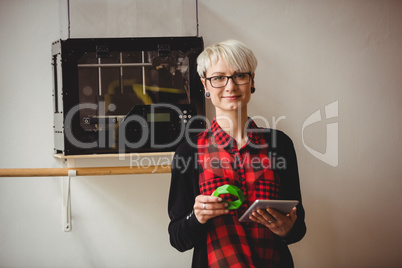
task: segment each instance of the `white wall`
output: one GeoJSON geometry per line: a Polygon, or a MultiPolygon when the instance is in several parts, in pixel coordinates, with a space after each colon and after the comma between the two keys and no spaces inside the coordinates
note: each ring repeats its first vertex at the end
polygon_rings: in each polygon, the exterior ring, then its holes
{"type": "MultiPolygon", "coordinates": [[[[402,144],[400,140],[401,129],[402,75],[402,3],[398,1],[259,1],[200,0],[199,5],[200,32],[206,44],[232,38],[242,40],[254,50],[259,62],[256,74],[256,91],[251,101],[249,114],[265,116],[272,123],[272,117],[287,116],[276,125],[293,137],[298,156],[308,232],[304,239],[291,247],[297,267],[401,267],[402,257],[399,252],[402,245],[402,215],[398,212],[402,199],[402,144]],[[338,101],[339,116],[310,126],[305,131],[305,144],[321,152],[325,152],[326,123],[339,123],[339,165],[333,167],[312,156],[303,145],[302,128],[304,122],[310,115],[334,101],[338,101]]],[[[69,234],[62,231],[60,178],[0,178],[0,267],[189,267],[192,253],[177,253],[168,243],[166,203],[169,184],[169,174],[155,175],[75,178],[72,185],[73,230],[69,234]]],[[[64,165],[53,158],[50,44],[64,34],[59,27],[59,6],[57,1],[46,0],[30,1],[0,0],[0,35],[1,39],[0,62],[0,126],[0,168],[60,167],[64,165]]],[[[115,12],[130,10],[129,1],[114,1],[112,6],[105,0],[92,14],[102,11],[112,24],[104,31],[105,35],[143,35],[143,29],[136,26],[135,30],[116,18],[115,12]],[[118,21],[122,28],[113,26],[113,21],[118,21]]],[[[86,26],[72,23],[72,36],[101,35],[102,31],[88,22],[86,26]]],[[[96,161],[76,161],[77,166],[96,165],[116,165],[115,161],[108,160],[96,161]]],[[[94,1],[79,1],[90,5],[94,1]]],[[[132,20],[132,11],[126,20],[132,20]]],[[[195,30],[191,27],[182,32],[195,30]]]]}

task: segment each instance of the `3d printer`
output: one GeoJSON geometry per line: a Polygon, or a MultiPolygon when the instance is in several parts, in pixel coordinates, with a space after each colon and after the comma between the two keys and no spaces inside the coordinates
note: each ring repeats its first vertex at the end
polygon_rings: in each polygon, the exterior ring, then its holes
{"type": "Polygon", "coordinates": [[[205,129],[205,105],[203,96],[202,85],[196,71],[196,59],[203,48],[203,41],[201,37],[162,37],[160,38],[111,38],[58,40],[52,44],[52,61],[54,84],[53,96],[54,102],[54,119],[55,153],[67,155],[81,154],[173,151],[183,139],[205,129]]]}

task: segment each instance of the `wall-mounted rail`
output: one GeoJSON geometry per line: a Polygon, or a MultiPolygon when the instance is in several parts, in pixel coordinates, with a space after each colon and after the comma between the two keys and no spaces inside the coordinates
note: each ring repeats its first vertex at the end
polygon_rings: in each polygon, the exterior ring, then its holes
{"type": "Polygon", "coordinates": [[[62,213],[63,221],[63,230],[66,232],[70,232],[72,228],[71,215],[71,178],[77,176],[93,176],[116,175],[145,174],[170,173],[171,169],[170,165],[158,166],[132,166],[104,167],[88,167],[74,168],[76,167],[68,168],[31,168],[9,169],[0,169],[0,177],[61,177],[63,192],[63,209],[62,213]]]}
{"type": "Polygon", "coordinates": [[[170,173],[171,169],[170,165],[165,165],[163,166],[139,166],[103,167],[89,167],[75,168],[77,167],[69,168],[31,168],[9,169],[0,169],[0,177],[49,177],[68,176],[68,170],[76,170],[77,173],[76,176],[91,176],[114,175],[144,174],[170,173]]]}

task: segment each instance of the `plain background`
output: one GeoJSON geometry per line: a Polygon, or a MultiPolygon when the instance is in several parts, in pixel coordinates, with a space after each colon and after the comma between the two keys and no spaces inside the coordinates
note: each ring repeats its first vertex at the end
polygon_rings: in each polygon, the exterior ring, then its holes
{"type": "MultiPolygon", "coordinates": [[[[298,157],[301,185],[308,230],[304,240],[290,247],[297,267],[402,267],[402,241],[400,205],[402,201],[402,144],[401,140],[402,68],[402,1],[289,1],[199,0],[199,31],[206,45],[231,38],[241,40],[253,49],[259,61],[256,73],[256,89],[249,106],[249,115],[267,118],[271,124],[278,118],[277,128],[285,131],[293,139],[298,157]],[[321,161],[309,153],[303,143],[324,154],[326,148],[326,127],[328,123],[338,124],[338,165],[334,167],[321,161]],[[321,111],[323,120],[306,128],[302,140],[302,127],[306,119],[317,110],[321,111]],[[324,113],[325,105],[338,102],[338,116],[327,120],[324,113]]],[[[179,253],[169,245],[168,231],[167,200],[170,178],[168,174],[153,175],[86,177],[74,178],[72,184],[73,230],[67,233],[62,231],[62,203],[61,178],[0,178],[0,267],[190,267],[191,252],[179,253]]],[[[68,36],[66,1],[44,0],[0,0],[0,112],[0,168],[41,168],[66,167],[65,163],[53,158],[53,117],[51,63],[51,42],[68,36]]],[[[70,37],[113,37],[196,35],[195,1],[175,1],[71,0],[70,37]]],[[[96,160],[75,160],[76,166],[96,166],[119,165],[119,161],[111,159],[96,160]]],[[[210,118],[212,106],[207,104],[210,118]]]]}

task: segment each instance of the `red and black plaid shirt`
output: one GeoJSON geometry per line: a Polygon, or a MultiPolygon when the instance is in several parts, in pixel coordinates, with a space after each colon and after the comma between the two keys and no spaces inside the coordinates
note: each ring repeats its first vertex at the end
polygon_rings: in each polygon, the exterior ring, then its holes
{"type": "MultiPolygon", "coordinates": [[[[237,220],[256,199],[279,199],[280,185],[279,177],[270,169],[271,163],[267,148],[267,142],[257,126],[251,119],[248,123],[248,143],[239,150],[234,139],[221,129],[215,119],[209,129],[199,135],[197,142],[198,154],[198,159],[200,170],[199,181],[200,193],[204,195],[211,195],[216,188],[225,184],[237,185],[245,193],[246,201],[239,209],[230,211],[229,215],[223,215],[210,220],[208,224],[207,244],[208,262],[210,267],[272,267],[273,263],[279,261],[279,254],[275,247],[274,235],[267,227],[254,223],[241,223],[237,220]]],[[[223,196],[230,200],[233,196],[223,196]]]]}

